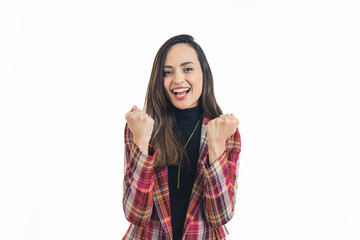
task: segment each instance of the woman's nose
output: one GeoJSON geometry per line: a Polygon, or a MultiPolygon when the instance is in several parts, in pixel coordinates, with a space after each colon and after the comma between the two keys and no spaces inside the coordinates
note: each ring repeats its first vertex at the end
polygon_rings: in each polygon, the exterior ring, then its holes
{"type": "Polygon", "coordinates": [[[174,76],[173,80],[175,83],[179,83],[184,82],[184,74],[180,73],[174,73],[173,78],[174,76]]]}

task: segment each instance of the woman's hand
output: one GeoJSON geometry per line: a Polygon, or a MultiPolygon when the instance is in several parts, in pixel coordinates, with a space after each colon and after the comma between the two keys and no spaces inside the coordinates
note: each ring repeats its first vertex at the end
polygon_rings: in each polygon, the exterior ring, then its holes
{"type": "Polygon", "coordinates": [[[154,120],[144,111],[140,109],[139,108],[138,110],[136,105],[134,105],[131,110],[130,112],[126,113],[125,118],[128,124],[128,126],[131,131],[133,135],[133,139],[134,143],[138,146],[145,155],[147,155],[148,149],[148,145],[151,138],[151,135],[153,130],[154,120]]]}
{"type": "Polygon", "coordinates": [[[225,151],[225,145],[226,141],[229,137],[235,133],[239,123],[239,120],[232,114],[227,114],[225,115],[221,115],[218,117],[209,121],[207,125],[207,137],[209,149],[209,161],[212,165],[218,157],[225,151]]]}

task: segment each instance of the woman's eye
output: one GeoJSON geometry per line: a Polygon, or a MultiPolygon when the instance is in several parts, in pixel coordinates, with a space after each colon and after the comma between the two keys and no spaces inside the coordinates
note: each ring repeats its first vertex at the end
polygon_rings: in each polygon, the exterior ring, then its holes
{"type": "Polygon", "coordinates": [[[171,75],[171,71],[163,71],[163,76],[165,77],[171,75]]]}
{"type": "Polygon", "coordinates": [[[185,68],[184,71],[187,72],[194,70],[191,68],[185,68]]]}

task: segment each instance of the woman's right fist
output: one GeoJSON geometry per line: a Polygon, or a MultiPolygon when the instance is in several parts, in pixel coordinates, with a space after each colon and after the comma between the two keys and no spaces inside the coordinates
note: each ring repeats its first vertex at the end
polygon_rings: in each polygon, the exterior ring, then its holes
{"type": "Polygon", "coordinates": [[[136,105],[134,105],[131,110],[130,112],[126,113],[125,118],[128,124],[128,126],[131,131],[133,135],[133,141],[139,146],[146,146],[150,143],[151,135],[153,130],[154,120],[143,110],[139,109],[138,110],[136,105]]]}

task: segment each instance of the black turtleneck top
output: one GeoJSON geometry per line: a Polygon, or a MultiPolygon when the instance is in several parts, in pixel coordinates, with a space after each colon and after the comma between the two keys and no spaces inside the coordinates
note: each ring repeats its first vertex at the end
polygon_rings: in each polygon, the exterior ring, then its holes
{"type": "Polygon", "coordinates": [[[200,105],[198,105],[192,108],[184,109],[179,109],[172,105],[171,104],[171,109],[173,112],[176,120],[175,125],[184,147],[200,118],[200,121],[193,135],[185,149],[191,164],[188,164],[184,158],[180,173],[180,189],[177,188],[178,172],[178,166],[168,166],[168,178],[170,198],[171,218],[171,222],[173,233],[173,239],[176,240],[181,239],[185,220],[191,194],[196,174],[196,171],[199,155],[202,119],[202,109],[200,105]]]}

